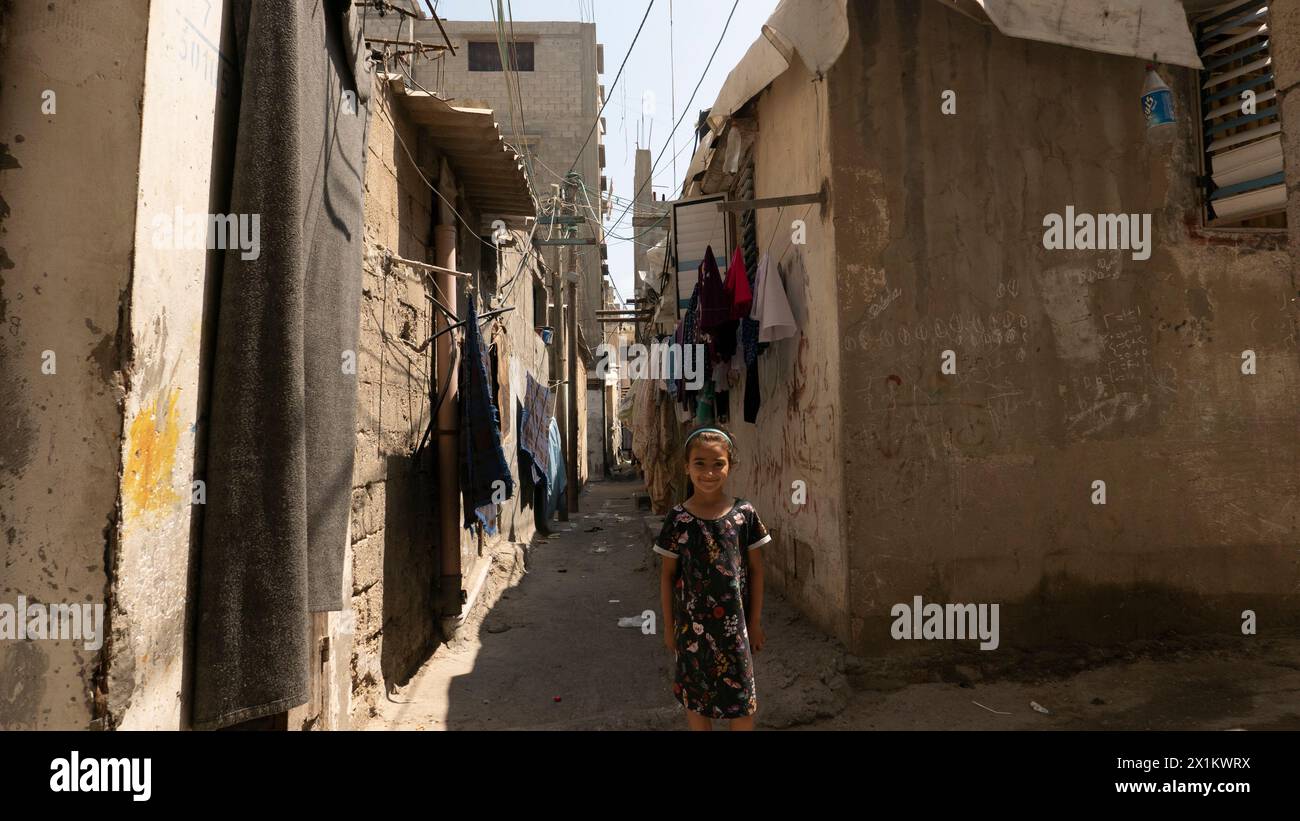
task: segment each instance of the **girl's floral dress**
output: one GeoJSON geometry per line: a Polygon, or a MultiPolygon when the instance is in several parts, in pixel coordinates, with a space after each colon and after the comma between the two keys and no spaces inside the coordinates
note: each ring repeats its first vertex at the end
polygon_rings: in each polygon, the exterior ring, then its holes
{"type": "Polygon", "coordinates": [[[679,504],[670,511],[653,549],[664,556],[679,559],[673,591],[673,615],[677,653],[674,695],[684,706],[709,718],[735,718],[750,715],[756,710],[756,694],[745,607],[748,596],[748,551],[762,546],[772,539],[750,502],[736,498],[727,514],[717,519],[707,520],[696,517],[679,504]]]}

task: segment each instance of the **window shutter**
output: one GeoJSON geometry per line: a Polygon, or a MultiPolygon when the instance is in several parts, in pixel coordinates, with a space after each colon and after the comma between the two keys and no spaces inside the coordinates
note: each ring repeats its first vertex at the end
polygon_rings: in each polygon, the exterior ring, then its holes
{"type": "Polygon", "coordinates": [[[727,225],[724,212],[718,209],[717,203],[726,200],[723,195],[709,195],[704,197],[675,201],[672,206],[672,227],[675,246],[678,314],[687,307],[698,278],[698,268],[705,255],[706,248],[712,246],[720,273],[725,276],[728,257],[727,225]]]}
{"type": "Polygon", "coordinates": [[[1205,194],[1214,224],[1234,223],[1285,212],[1286,192],[1283,171],[1280,102],[1277,98],[1270,47],[1269,10],[1268,0],[1235,0],[1210,9],[1193,20],[1198,51],[1204,66],[1201,76],[1201,108],[1207,181],[1205,194]],[[1254,112],[1245,110],[1245,92],[1254,93],[1254,112]]]}

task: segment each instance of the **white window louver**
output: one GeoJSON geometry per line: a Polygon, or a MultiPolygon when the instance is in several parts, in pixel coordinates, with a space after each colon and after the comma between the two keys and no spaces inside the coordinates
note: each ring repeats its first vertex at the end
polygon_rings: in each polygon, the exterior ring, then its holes
{"type": "Polygon", "coordinates": [[[678,316],[686,309],[698,278],[698,269],[708,247],[712,247],[719,270],[724,276],[729,259],[728,226],[725,213],[716,206],[727,199],[722,194],[716,194],[673,202],[672,207],[672,226],[677,264],[676,281],[678,316]]]}
{"type": "Polygon", "coordinates": [[[1201,104],[1206,173],[1206,193],[1213,224],[1232,223],[1286,211],[1286,190],[1284,182],[1280,107],[1276,92],[1270,48],[1269,7],[1267,0],[1237,0],[1210,9],[1193,21],[1197,47],[1204,66],[1201,76],[1201,104]],[[1254,94],[1254,111],[1245,111],[1246,91],[1254,94]]]}

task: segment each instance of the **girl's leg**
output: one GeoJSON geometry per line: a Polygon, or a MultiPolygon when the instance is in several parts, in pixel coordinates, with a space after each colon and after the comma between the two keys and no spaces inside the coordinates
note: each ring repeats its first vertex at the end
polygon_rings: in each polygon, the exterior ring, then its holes
{"type": "Polygon", "coordinates": [[[754,730],[754,716],[752,715],[732,719],[730,722],[730,731],[750,731],[754,730]]]}
{"type": "Polygon", "coordinates": [[[693,731],[711,731],[712,727],[712,723],[710,719],[688,708],[686,711],[689,729],[693,731]]]}

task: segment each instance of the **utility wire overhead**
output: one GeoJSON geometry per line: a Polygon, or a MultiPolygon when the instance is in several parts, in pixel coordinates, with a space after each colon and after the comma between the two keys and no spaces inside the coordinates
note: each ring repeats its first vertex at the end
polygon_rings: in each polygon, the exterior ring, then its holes
{"type": "MultiPolygon", "coordinates": [[[[632,198],[634,202],[646,185],[649,184],[654,175],[654,171],[671,143],[673,135],[688,111],[689,111],[701,85],[708,72],[733,19],[739,0],[734,0],[733,4],[718,40],[700,77],[682,113],[675,122],[669,139],[665,142],[652,166],[650,174],[634,194],[632,198]]],[[[619,224],[632,206],[628,205],[614,224],[619,224]]]]}
{"type": "Polygon", "coordinates": [[[655,1],[650,0],[645,13],[630,45],[617,72],[613,82],[607,91],[605,97],[586,138],[570,166],[569,172],[573,171],[586,148],[600,121],[602,115],[623,72],[625,66],[639,37],[655,1]]]}

